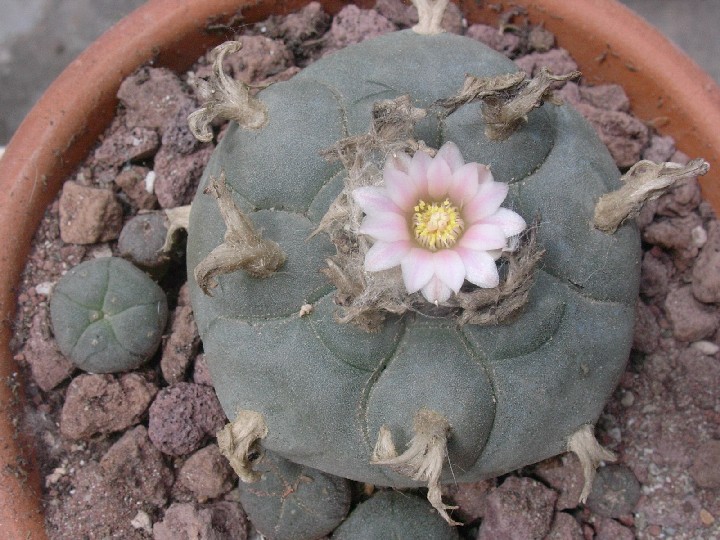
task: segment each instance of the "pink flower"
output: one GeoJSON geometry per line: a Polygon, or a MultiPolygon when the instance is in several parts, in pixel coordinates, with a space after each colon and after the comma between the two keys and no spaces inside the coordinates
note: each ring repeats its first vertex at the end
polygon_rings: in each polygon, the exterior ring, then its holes
{"type": "Polygon", "coordinates": [[[388,158],[383,173],[384,187],[361,187],[353,191],[352,196],[366,214],[358,231],[376,240],[365,256],[365,270],[371,272],[381,271],[400,265],[404,284],[409,294],[420,291],[427,300],[436,304],[448,300],[453,292],[458,293],[465,280],[483,288],[494,288],[500,283],[495,261],[508,246],[508,239],[525,230],[526,222],[516,213],[500,206],[508,194],[508,185],[494,181],[488,166],[475,163],[465,163],[456,144],[447,141],[433,159],[420,150],[411,158],[402,152],[388,158]]]}

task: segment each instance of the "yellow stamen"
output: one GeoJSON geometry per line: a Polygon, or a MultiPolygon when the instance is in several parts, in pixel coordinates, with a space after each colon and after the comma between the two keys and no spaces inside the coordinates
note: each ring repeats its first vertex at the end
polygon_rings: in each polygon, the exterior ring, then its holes
{"type": "Polygon", "coordinates": [[[453,246],[461,234],[464,228],[464,223],[459,214],[459,210],[447,199],[441,203],[434,202],[429,204],[421,199],[414,208],[413,223],[415,238],[422,246],[433,251],[453,246]]]}

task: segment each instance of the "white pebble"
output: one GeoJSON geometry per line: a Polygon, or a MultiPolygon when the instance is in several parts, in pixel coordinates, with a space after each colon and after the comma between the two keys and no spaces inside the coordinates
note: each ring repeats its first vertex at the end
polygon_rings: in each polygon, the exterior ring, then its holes
{"type": "Polygon", "coordinates": [[[141,509],[131,521],[131,525],[136,529],[140,529],[145,531],[149,534],[152,534],[152,522],[151,518],[148,513],[142,510],[141,509]]]}
{"type": "Polygon", "coordinates": [[[35,286],[36,293],[45,296],[50,296],[54,287],[54,283],[50,282],[42,282],[35,286]]]}
{"type": "Polygon", "coordinates": [[[146,176],[144,180],[145,186],[146,191],[151,194],[154,193],[154,188],[156,177],[156,173],[153,171],[149,171],[146,176]]]}
{"type": "Polygon", "coordinates": [[[691,234],[692,242],[694,246],[698,247],[702,247],[707,241],[708,236],[706,230],[700,225],[699,225],[692,229],[691,234]]]}
{"type": "Polygon", "coordinates": [[[46,486],[52,485],[58,482],[63,476],[67,474],[67,469],[63,467],[56,467],[52,473],[46,476],[46,486]]]}
{"type": "Polygon", "coordinates": [[[692,343],[691,347],[697,350],[706,355],[710,356],[715,354],[720,351],[720,347],[716,344],[712,342],[708,341],[699,341],[692,343]]]}
{"type": "Polygon", "coordinates": [[[625,407],[629,407],[633,405],[635,400],[635,397],[633,393],[628,391],[629,392],[624,392],[624,393],[621,399],[621,404],[625,407]]]}
{"type": "Polygon", "coordinates": [[[5,147],[4,146],[0,146],[0,157],[1,159],[5,151],[5,147]]]}
{"type": "Polygon", "coordinates": [[[113,256],[112,250],[109,244],[100,244],[92,250],[92,257],[96,259],[111,257],[113,256]]]}

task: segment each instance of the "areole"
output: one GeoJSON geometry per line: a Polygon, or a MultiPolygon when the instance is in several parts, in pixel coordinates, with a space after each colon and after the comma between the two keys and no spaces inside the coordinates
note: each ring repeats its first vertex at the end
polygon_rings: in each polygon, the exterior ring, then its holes
{"type": "MultiPolygon", "coordinates": [[[[298,9],[308,1],[152,0],[104,35],[61,75],[29,115],[8,146],[0,164],[0,222],[3,232],[0,242],[0,275],[4,276],[0,297],[4,323],[0,332],[3,378],[12,381],[16,370],[9,347],[15,308],[15,292],[35,230],[47,205],[53,199],[67,174],[79,163],[113,116],[116,91],[123,77],[153,57],[158,64],[182,70],[191,64],[205,48],[226,38],[208,33],[205,28],[228,22],[241,10],[245,21],[258,21],[272,13],[285,13],[298,9]],[[86,89],[76,85],[78,77],[94,80],[86,89]]],[[[622,84],[631,98],[634,112],[647,121],[666,121],[663,131],[676,137],[679,148],[691,155],[703,155],[716,168],[720,163],[720,90],[702,71],[652,28],[613,0],[561,1],[518,0],[514,3],[526,6],[532,22],[540,22],[557,35],[559,44],[572,52],[585,76],[592,82],[616,82],[622,84]]],[[[0,489],[0,526],[8,538],[45,537],[38,489],[39,481],[36,468],[26,469],[32,459],[26,442],[16,430],[13,420],[18,408],[6,407],[0,420],[2,443],[0,456],[5,474],[0,489]]],[[[470,22],[492,21],[497,14],[481,9],[475,1],[458,2],[470,22]]],[[[720,187],[711,185],[714,173],[703,179],[705,197],[720,209],[720,187]]],[[[18,404],[14,384],[1,387],[0,398],[7,404],[18,404]]],[[[345,2],[330,0],[320,2],[334,14],[345,2]]],[[[357,2],[368,8],[374,1],[357,2]]]]}

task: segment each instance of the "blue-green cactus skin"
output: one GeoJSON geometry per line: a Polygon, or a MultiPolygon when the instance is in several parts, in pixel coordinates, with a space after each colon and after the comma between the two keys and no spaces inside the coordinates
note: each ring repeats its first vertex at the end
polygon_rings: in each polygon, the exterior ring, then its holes
{"type": "Polygon", "coordinates": [[[288,256],[286,265],[269,279],[254,279],[241,272],[221,276],[211,298],[193,286],[192,301],[220,401],[231,420],[239,408],[262,412],[269,430],[261,445],[295,462],[348,478],[398,487],[418,484],[369,461],[381,425],[388,425],[400,452],[411,438],[414,413],[425,407],[446,416],[452,428],[443,481],[467,482],[501,474],[565,451],[566,439],[582,425],[595,422],[622,373],[629,354],[639,278],[640,242],[635,224],[626,224],[611,236],[590,226],[596,200],[619,185],[619,171],[590,126],[572,108],[546,105],[530,113],[527,123],[503,142],[487,141],[477,105],[464,106],[444,120],[431,113],[416,129],[417,137],[436,147],[449,140],[458,144],[466,160],[489,164],[496,180],[510,184],[507,204],[530,222],[540,215],[538,240],[545,253],[523,313],[513,322],[496,326],[465,326],[415,315],[389,319],[382,331],[372,334],[334,321],[333,287],[319,271],[336,251],[326,235],[309,236],[344,183],[340,166],[324,161],[319,152],[344,137],[367,132],[373,102],[409,93],[420,108],[457,93],[466,75],[488,76],[517,71],[515,64],[476,41],[453,35],[424,36],[403,30],[339,51],[311,66],[287,82],[273,85],[258,95],[269,107],[269,123],[260,131],[242,131],[232,124],[210,161],[192,208],[188,246],[188,273],[223,240],[225,229],[214,198],[201,193],[210,178],[224,170],[238,206],[247,212],[265,237],[277,241],[288,256]],[[302,318],[297,315],[304,303],[314,303],[314,312],[302,318]]]}
{"type": "Polygon", "coordinates": [[[56,341],[62,353],[73,361],[80,369],[93,373],[113,373],[127,371],[139,367],[153,355],[159,346],[168,319],[168,310],[165,292],[145,274],[123,258],[109,257],[84,262],[70,270],[54,288],[50,306],[53,329],[56,341]]]}
{"type": "Polygon", "coordinates": [[[314,469],[293,463],[267,451],[255,469],[260,475],[259,481],[248,484],[239,484],[240,503],[257,530],[270,540],[315,540],[329,533],[339,525],[348,513],[351,502],[351,491],[350,484],[346,479],[326,474],[314,469]]]}
{"type": "Polygon", "coordinates": [[[410,493],[394,491],[380,491],[354,509],[345,521],[333,532],[332,540],[385,540],[389,538],[396,540],[458,540],[459,536],[457,530],[447,524],[427,501],[410,493]]]}

